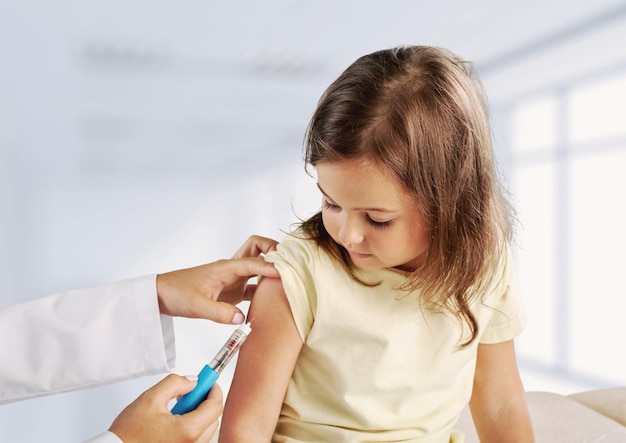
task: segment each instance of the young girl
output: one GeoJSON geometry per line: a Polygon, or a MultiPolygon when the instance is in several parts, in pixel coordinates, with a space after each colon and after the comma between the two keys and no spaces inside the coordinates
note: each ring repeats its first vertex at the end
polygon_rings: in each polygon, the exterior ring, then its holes
{"type": "Polygon", "coordinates": [[[356,60],[323,94],[307,131],[305,161],[315,168],[323,202],[322,210],[306,221],[265,258],[277,266],[282,279],[262,279],[249,311],[253,330],[241,353],[225,408],[220,435],[221,442],[351,442],[355,441],[462,442],[464,437],[452,428],[468,401],[481,442],[533,442],[532,430],[515,357],[513,338],[523,330],[524,318],[517,294],[508,243],[511,231],[511,214],[497,183],[486,102],[469,64],[444,49],[416,46],[378,51],[356,60]]]}

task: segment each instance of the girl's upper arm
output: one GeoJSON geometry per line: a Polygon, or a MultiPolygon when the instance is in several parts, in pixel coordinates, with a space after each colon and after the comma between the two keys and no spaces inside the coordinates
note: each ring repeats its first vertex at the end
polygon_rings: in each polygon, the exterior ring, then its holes
{"type": "Polygon", "coordinates": [[[280,412],[290,377],[303,344],[294,322],[289,304],[280,279],[263,278],[259,283],[250,307],[248,317],[252,322],[252,331],[239,352],[237,365],[225,406],[220,433],[220,442],[238,441],[255,442],[266,442],[271,440],[280,412]]]}
{"type": "Polygon", "coordinates": [[[481,442],[534,442],[533,432],[526,401],[525,393],[517,365],[513,340],[496,344],[479,344],[473,390],[470,405],[472,416],[481,442]]]}

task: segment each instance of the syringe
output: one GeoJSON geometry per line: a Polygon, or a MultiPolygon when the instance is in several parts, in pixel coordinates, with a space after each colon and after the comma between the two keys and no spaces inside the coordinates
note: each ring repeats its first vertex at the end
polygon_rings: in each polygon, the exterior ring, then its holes
{"type": "Polygon", "coordinates": [[[199,374],[196,387],[191,391],[181,397],[170,411],[175,414],[183,414],[196,409],[201,402],[205,400],[211,388],[218,378],[224,368],[235,355],[251,331],[251,322],[242,325],[236,329],[208,366],[206,364],[199,374]]]}

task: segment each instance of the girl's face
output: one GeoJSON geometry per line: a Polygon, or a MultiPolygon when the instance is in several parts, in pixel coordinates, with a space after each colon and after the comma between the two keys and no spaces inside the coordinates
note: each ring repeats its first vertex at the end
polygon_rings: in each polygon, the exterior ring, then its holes
{"type": "Polygon", "coordinates": [[[428,247],[428,236],[423,218],[414,197],[410,195],[391,177],[373,164],[358,159],[338,162],[321,161],[317,165],[318,185],[323,195],[322,215],[324,226],[334,241],[346,249],[355,265],[363,269],[398,268],[411,271],[421,260],[428,247]]]}

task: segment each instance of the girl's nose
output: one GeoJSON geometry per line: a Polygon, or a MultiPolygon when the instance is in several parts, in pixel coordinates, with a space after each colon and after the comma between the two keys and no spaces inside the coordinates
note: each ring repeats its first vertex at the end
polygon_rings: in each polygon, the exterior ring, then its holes
{"type": "Polygon", "coordinates": [[[359,222],[352,217],[346,216],[342,221],[339,232],[339,239],[343,245],[356,244],[363,242],[364,238],[364,234],[359,222]]]}

